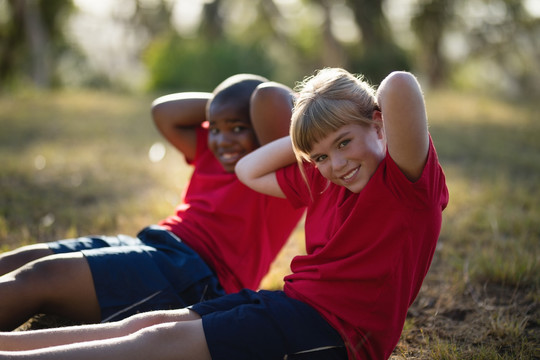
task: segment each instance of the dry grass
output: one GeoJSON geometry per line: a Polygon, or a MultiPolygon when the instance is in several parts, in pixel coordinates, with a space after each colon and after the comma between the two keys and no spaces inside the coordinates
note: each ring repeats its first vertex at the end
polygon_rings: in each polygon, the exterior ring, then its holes
{"type": "MultiPolygon", "coordinates": [[[[401,340],[394,352],[392,359],[540,359],[540,267],[539,263],[540,217],[540,127],[538,104],[511,103],[480,96],[445,92],[427,94],[430,129],[447,176],[451,201],[444,215],[444,223],[438,249],[431,269],[416,301],[409,312],[401,340]]],[[[150,162],[148,152],[154,143],[163,141],[151,123],[149,112],[151,97],[140,96],[132,97],[100,93],[31,93],[0,97],[0,246],[5,249],[28,243],[95,233],[124,233],[131,234],[171,213],[190,172],[179,155],[166,145],[167,155],[159,162],[150,162]]],[[[283,275],[289,272],[289,261],[295,254],[303,252],[303,230],[299,227],[263,282],[265,288],[280,288],[283,275]]],[[[51,326],[41,318],[30,326],[51,326]]],[[[54,318],[51,325],[60,325],[54,318]]]]}

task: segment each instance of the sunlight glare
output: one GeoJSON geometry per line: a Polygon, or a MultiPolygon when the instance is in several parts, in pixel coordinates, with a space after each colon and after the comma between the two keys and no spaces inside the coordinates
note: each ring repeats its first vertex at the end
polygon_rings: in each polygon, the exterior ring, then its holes
{"type": "Polygon", "coordinates": [[[160,161],[165,157],[166,153],[166,149],[163,143],[159,142],[155,142],[150,148],[148,154],[148,156],[151,162],[156,163],[160,161]]]}
{"type": "Polygon", "coordinates": [[[199,0],[195,1],[191,0],[175,0],[172,13],[174,28],[180,33],[184,35],[190,35],[195,34],[201,19],[205,0],[199,0]]]}
{"type": "Polygon", "coordinates": [[[92,0],[74,0],[75,5],[82,11],[95,15],[99,16],[103,16],[105,17],[110,15],[115,1],[113,0],[102,0],[98,1],[92,0]]]}
{"type": "Polygon", "coordinates": [[[540,1],[536,0],[524,0],[523,5],[527,12],[532,16],[536,18],[540,18],[540,1]]]}
{"type": "Polygon", "coordinates": [[[34,158],[34,167],[38,170],[42,170],[46,167],[47,161],[46,159],[42,154],[38,155],[34,158]]]}

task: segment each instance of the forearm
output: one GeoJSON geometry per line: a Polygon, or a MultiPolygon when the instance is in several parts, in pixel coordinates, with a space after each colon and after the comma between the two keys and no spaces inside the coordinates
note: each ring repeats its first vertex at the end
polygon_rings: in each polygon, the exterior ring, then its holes
{"type": "Polygon", "coordinates": [[[214,96],[210,93],[202,92],[182,92],[167,95],[157,98],[152,104],[152,117],[158,129],[166,129],[172,127],[192,127],[200,125],[206,118],[206,108],[207,102],[214,96]]]}
{"type": "Polygon", "coordinates": [[[279,197],[285,197],[280,188],[274,173],[279,169],[287,166],[296,162],[296,159],[292,147],[290,137],[286,136],[257,149],[244,157],[236,164],[236,173],[238,177],[244,184],[256,191],[266,194],[279,197]]]}
{"type": "Polygon", "coordinates": [[[186,92],[167,95],[159,98],[154,101],[152,105],[152,118],[157,128],[165,138],[171,144],[188,159],[193,159],[196,151],[196,130],[206,119],[206,106],[212,95],[211,93],[186,92]]]}

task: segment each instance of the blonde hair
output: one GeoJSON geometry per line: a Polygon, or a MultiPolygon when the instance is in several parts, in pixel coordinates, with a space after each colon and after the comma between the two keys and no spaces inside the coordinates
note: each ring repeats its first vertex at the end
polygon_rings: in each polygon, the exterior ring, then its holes
{"type": "Polygon", "coordinates": [[[290,131],[291,140],[297,159],[300,163],[304,160],[310,161],[309,155],[314,144],[343,126],[353,123],[367,126],[373,123],[372,117],[373,111],[378,109],[375,93],[375,89],[360,76],[356,76],[341,68],[324,68],[297,85],[295,89],[299,94],[295,102],[292,115],[290,131]]]}

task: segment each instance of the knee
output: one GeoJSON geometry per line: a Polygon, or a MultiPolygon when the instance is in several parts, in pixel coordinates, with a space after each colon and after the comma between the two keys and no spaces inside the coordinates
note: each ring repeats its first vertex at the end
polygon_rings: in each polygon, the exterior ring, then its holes
{"type": "Polygon", "coordinates": [[[51,262],[47,260],[47,257],[45,257],[40,259],[31,261],[22,266],[13,272],[12,274],[17,283],[30,285],[31,284],[35,286],[46,280],[51,278],[51,274],[52,270],[51,262]]]}
{"type": "Polygon", "coordinates": [[[46,243],[40,243],[36,244],[22,246],[13,250],[5,252],[0,254],[0,258],[16,256],[22,257],[33,258],[33,259],[53,254],[53,252],[46,243]]]}
{"type": "Polygon", "coordinates": [[[53,254],[53,253],[46,244],[35,244],[26,246],[10,251],[0,254],[0,274],[4,274],[17,269],[33,261],[53,254]]]}
{"type": "Polygon", "coordinates": [[[1,291],[8,291],[12,296],[15,295],[25,303],[30,303],[42,298],[48,282],[50,278],[50,267],[42,265],[42,260],[37,260],[24,265],[4,275],[0,279],[1,291]]]}
{"type": "Polygon", "coordinates": [[[163,353],[167,353],[171,354],[176,353],[181,350],[187,354],[200,353],[200,349],[206,342],[201,321],[188,321],[184,322],[173,322],[158,324],[142,329],[133,335],[138,339],[137,343],[152,344],[152,349],[160,349],[163,353]]]}
{"type": "Polygon", "coordinates": [[[20,268],[16,271],[14,273],[16,280],[22,283],[31,284],[36,287],[47,285],[49,288],[54,285],[56,280],[70,275],[70,271],[67,266],[67,259],[62,255],[49,255],[30,262],[20,268]]]}

